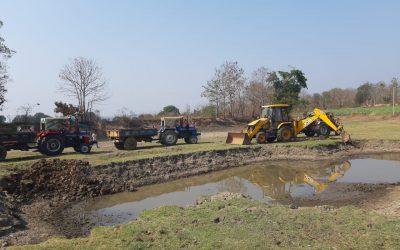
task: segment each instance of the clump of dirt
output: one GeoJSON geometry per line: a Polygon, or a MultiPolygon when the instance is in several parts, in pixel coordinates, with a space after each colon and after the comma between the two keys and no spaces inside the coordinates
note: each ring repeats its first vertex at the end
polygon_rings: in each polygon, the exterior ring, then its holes
{"type": "Polygon", "coordinates": [[[19,216],[17,212],[17,207],[14,206],[4,194],[0,193],[0,237],[5,235],[15,230],[16,229],[24,227],[24,223],[19,216]]]}
{"type": "Polygon", "coordinates": [[[24,201],[28,201],[33,199],[40,198],[48,199],[55,198],[67,201],[81,200],[85,198],[122,191],[124,188],[117,185],[110,185],[107,180],[96,174],[88,162],[79,160],[64,160],[55,159],[51,160],[41,160],[35,163],[29,168],[10,175],[5,178],[2,188],[8,193],[24,201]]]}

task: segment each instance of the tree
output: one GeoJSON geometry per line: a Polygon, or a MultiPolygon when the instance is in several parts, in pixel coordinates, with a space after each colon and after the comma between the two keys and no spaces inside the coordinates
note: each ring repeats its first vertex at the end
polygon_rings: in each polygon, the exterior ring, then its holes
{"type": "Polygon", "coordinates": [[[5,116],[1,115],[0,116],[0,124],[4,124],[6,122],[7,118],[5,116]]]}
{"type": "Polygon", "coordinates": [[[272,103],[273,92],[273,88],[270,79],[271,72],[265,67],[260,67],[252,73],[249,84],[246,88],[246,97],[249,102],[250,111],[252,118],[259,114],[260,109],[262,105],[264,105],[272,103]]]}
{"type": "Polygon", "coordinates": [[[64,116],[69,116],[69,115],[73,116],[76,115],[77,112],[79,112],[79,108],[71,104],[69,104],[59,101],[61,102],[55,102],[55,106],[54,111],[56,113],[60,113],[64,116]]]}
{"type": "Polygon", "coordinates": [[[355,98],[355,102],[360,105],[364,105],[365,104],[368,106],[372,104],[372,89],[373,87],[371,83],[368,82],[363,84],[357,88],[357,92],[355,98]]]}
{"type": "Polygon", "coordinates": [[[203,86],[204,90],[202,93],[202,96],[208,98],[210,103],[215,105],[217,110],[217,116],[219,113],[219,108],[222,104],[223,117],[226,118],[226,108],[229,104],[229,113],[231,117],[234,117],[234,113],[235,105],[239,111],[242,115],[244,111],[244,85],[246,80],[244,76],[244,70],[239,66],[238,62],[226,62],[219,67],[219,68],[215,70],[215,73],[212,79],[207,82],[207,84],[203,86]]]}
{"type": "Polygon", "coordinates": [[[94,105],[108,99],[105,92],[106,82],[103,77],[101,69],[93,60],[81,57],[79,57],[74,59],[61,70],[58,77],[62,80],[59,86],[59,90],[76,99],[78,103],[78,107],[83,120],[86,120],[87,113],[91,111],[94,105]]]}
{"type": "Polygon", "coordinates": [[[297,69],[294,69],[289,72],[281,71],[271,73],[271,79],[274,89],[274,98],[275,102],[284,103],[292,105],[298,104],[299,100],[299,95],[302,89],[307,87],[307,79],[302,71],[297,69]]]}
{"type": "Polygon", "coordinates": [[[170,115],[174,116],[175,115],[179,115],[180,113],[179,109],[173,105],[167,105],[169,106],[165,106],[161,112],[160,111],[159,115],[170,115]]]}
{"type": "MultiPolygon", "coordinates": [[[[5,93],[7,92],[6,85],[9,79],[9,75],[8,75],[6,62],[15,52],[6,46],[4,43],[5,40],[1,37],[0,38],[0,111],[5,101],[5,93]]],[[[0,19],[0,29],[3,25],[3,23],[0,19]]]]}

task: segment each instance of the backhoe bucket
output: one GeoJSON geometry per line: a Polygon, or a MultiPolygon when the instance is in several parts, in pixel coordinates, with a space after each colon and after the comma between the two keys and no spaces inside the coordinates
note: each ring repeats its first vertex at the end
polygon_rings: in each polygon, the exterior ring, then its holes
{"type": "Polygon", "coordinates": [[[341,134],[342,142],[344,143],[351,142],[351,138],[350,134],[349,134],[343,130],[341,134]]]}
{"type": "Polygon", "coordinates": [[[244,145],[248,145],[251,144],[251,141],[247,133],[239,132],[228,132],[228,135],[226,140],[226,144],[244,145]]]}

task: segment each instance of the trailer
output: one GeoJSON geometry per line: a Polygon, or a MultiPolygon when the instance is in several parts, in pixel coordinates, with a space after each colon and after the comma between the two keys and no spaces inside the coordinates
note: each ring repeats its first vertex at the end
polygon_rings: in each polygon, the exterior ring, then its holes
{"type": "Polygon", "coordinates": [[[158,129],[147,129],[141,128],[139,129],[124,129],[106,130],[107,137],[114,142],[115,147],[120,150],[132,150],[137,148],[137,142],[141,142],[143,141],[147,142],[151,142],[155,140],[159,140],[158,135],[158,129]]]}
{"type": "Polygon", "coordinates": [[[106,130],[107,137],[114,142],[115,147],[120,150],[133,150],[137,148],[137,143],[142,141],[147,142],[157,141],[158,142],[165,146],[171,146],[176,145],[178,139],[184,139],[187,144],[195,144],[198,142],[198,138],[201,134],[195,126],[190,126],[187,117],[186,119],[182,116],[177,117],[161,117],[161,124],[159,130],[153,128],[149,129],[144,128],[128,129],[122,129],[106,130]]]}
{"type": "Polygon", "coordinates": [[[20,132],[0,132],[0,161],[4,161],[5,160],[7,155],[7,151],[14,150],[28,151],[30,149],[37,148],[36,137],[36,133],[34,132],[28,132],[22,131],[20,132]]]}

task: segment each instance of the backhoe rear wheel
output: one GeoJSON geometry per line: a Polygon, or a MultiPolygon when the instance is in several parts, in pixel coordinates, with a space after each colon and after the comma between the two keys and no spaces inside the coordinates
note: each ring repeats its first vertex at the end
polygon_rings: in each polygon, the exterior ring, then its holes
{"type": "Polygon", "coordinates": [[[123,146],[125,150],[132,150],[136,149],[137,145],[137,140],[133,137],[127,137],[129,138],[125,139],[123,146]]]}
{"type": "Polygon", "coordinates": [[[331,131],[330,130],[329,126],[327,124],[323,123],[319,125],[317,131],[318,131],[318,135],[320,136],[327,137],[329,136],[331,131]]]}
{"type": "Polygon", "coordinates": [[[277,136],[277,140],[280,142],[286,142],[290,141],[293,137],[293,131],[291,127],[289,126],[282,126],[278,131],[277,136]]]}
{"type": "Polygon", "coordinates": [[[267,141],[267,137],[265,133],[266,132],[258,132],[256,136],[256,140],[258,144],[263,144],[267,141]]]}
{"type": "Polygon", "coordinates": [[[315,131],[313,130],[307,130],[304,132],[307,137],[314,137],[315,135],[315,131]]]}

